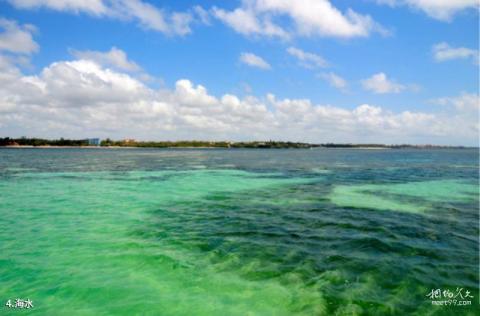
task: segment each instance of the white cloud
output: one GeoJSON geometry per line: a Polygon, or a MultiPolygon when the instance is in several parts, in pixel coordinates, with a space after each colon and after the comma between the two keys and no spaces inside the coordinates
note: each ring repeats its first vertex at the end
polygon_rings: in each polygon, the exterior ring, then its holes
{"type": "Polygon", "coordinates": [[[288,53],[298,59],[300,63],[303,67],[310,68],[314,68],[318,67],[322,68],[328,66],[328,64],[324,58],[319,55],[313,53],[307,52],[304,51],[295,47],[290,47],[286,49],[288,53]]]}
{"type": "Polygon", "coordinates": [[[377,94],[396,93],[400,92],[406,88],[406,86],[395,82],[387,78],[386,73],[381,72],[370,76],[372,77],[362,80],[361,82],[364,89],[371,91],[377,94]]]}
{"type": "Polygon", "coordinates": [[[245,64],[250,66],[255,67],[262,69],[267,70],[271,69],[271,65],[262,58],[252,53],[244,52],[240,54],[240,61],[245,64]]]}
{"type": "Polygon", "coordinates": [[[213,7],[213,15],[231,27],[238,32],[245,35],[255,35],[274,36],[284,38],[288,38],[292,36],[303,36],[307,37],[314,36],[337,37],[344,38],[368,36],[373,31],[377,31],[384,34],[387,32],[369,16],[359,14],[349,8],[344,14],[327,0],[300,0],[296,1],[284,0],[243,0],[241,6],[231,11],[213,7]],[[273,21],[277,18],[288,18],[292,25],[285,27],[280,26],[273,21]]]}
{"type": "Polygon", "coordinates": [[[108,9],[105,5],[103,0],[7,0],[11,3],[17,8],[26,9],[34,9],[42,7],[50,8],[50,9],[58,11],[68,11],[77,13],[81,12],[85,12],[91,14],[97,15],[101,15],[106,13],[108,9]]]}
{"type": "Polygon", "coordinates": [[[191,13],[178,13],[180,12],[167,13],[151,4],[140,0],[9,0],[10,3],[16,7],[22,9],[46,8],[51,10],[76,13],[84,13],[99,17],[106,17],[114,19],[127,20],[132,20],[138,22],[142,27],[170,35],[185,35],[191,32],[189,25],[192,20],[191,13]]]}
{"type": "Polygon", "coordinates": [[[0,51],[7,51],[12,53],[29,54],[38,51],[39,48],[37,43],[33,40],[32,33],[35,32],[35,27],[28,24],[20,25],[15,21],[3,18],[0,18],[0,51]]]}
{"type": "Polygon", "coordinates": [[[456,59],[469,59],[471,58],[474,63],[478,64],[479,60],[479,54],[478,50],[462,47],[451,47],[447,42],[443,42],[434,45],[432,49],[434,58],[436,61],[441,62],[456,59]]]}
{"type": "Polygon", "coordinates": [[[109,15],[119,16],[119,18],[130,19],[137,19],[141,26],[146,28],[166,33],[170,33],[171,31],[166,20],[165,13],[148,3],[140,0],[121,0],[112,2],[112,7],[109,8],[109,15]]]}
{"type": "Polygon", "coordinates": [[[192,22],[193,18],[191,14],[187,13],[176,12],[171,15],[171,17],[172,29],[175,34],[178,34],[183,35],[191,33],[190,24],[192,22]]]}
{"type": "Polygon", "coordinates": [[[195,14],[195,15],[202,24],[209,25],[211,24],[209,12],[202,7],[198,5],[195,5],[192,10],[195,14]]]}
{"type": "Polygon", "coordinates": [[[342,91],[346,91],[348,84],[346,80],[340,76],[332,72],[327,72],[319,74],[319,77],[323,79],[328,82],[331,86],[336,88],[342,91]]]}
{"type": "Polygon", "coordinates": [[[429,113],[406,111],[395,113],[370,104],[361,104],[351,110],[329,105],[314,104],[310,99],[278,99],[271,94],[261,98],[250,96],[241,98],[230,93],[219,97],[211,95],[204,86],[194,84],[188,79],[178,80],[173,89],[154,90],[130,75],[117,70],[106,68],[91,60],[58,61],[49,65],[35,75],[26,76],[6,58],[0,54],[0,134],[14,136],[25,135],[43,137],[89,137],[97,135],[101,137],[149,139],[193,139],[232,140],[274,139],[320,142],[356,142],[476,144],[478,137],[478,124],[476,116],[462,114],[464,108],[470,107],[469,95],[462,102],[445,99],[445,103],[451,102],[454,106],[442,108],[441,112],[429,113]]]}
{"type": "Polygon", "coordinates": [[[73,50],[72,53],[76,58],[81,59],[85,59],[94,61],[102,65],[109,66],[116,68],[120,70],[131,71],[138,71],[141,69],[135,62],[128,60],[127,56],[125,52],[113,46],[108,52],[90,51],[79,51],[73,50]]]}
{"type": "Polygon", "coordinates": [[[239,33],[246,35],[260,35],[273,37],[288,38],[290,35],[278,25],[273,24],[269,18],[259,19],[256,14],[252,9],[238,8],[230,12],[214,7],[212,10],[213,16],[221,20],[239,33]]]}
{"type": "Polygon", "coordinates": [[[440,20],[446,21],[450,21],[454,15],[462,11],[469,9],[473,9],[478,8],[478,0],[377,0],[377,3],[390,5],[391,6],[403,5],[407,5],[415,9],[424,11],[428,15],[433,18],[440,20]]]}
{"type": "Polygon", "coordinates": [[[478,116],[480,112],[480,96],[477,94],[463,93],[458,96],[454,97],[448,97],[438,98],[431,101],[433,103],[445,106],[453,106],[457,111],[471,114],[472,112],[478,116]]]}

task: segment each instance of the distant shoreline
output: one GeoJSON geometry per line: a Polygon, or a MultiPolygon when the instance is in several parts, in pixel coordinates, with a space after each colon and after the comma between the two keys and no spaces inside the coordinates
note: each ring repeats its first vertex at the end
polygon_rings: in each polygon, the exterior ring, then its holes
{"type": "Polygon", "coordinates": [[[0,137],[0,147],[17,148],[124,148],[164,148],[203,149],[213,149],[217,148],[230,149],[240,148],[249,149],[301,149],[324,148],[352,149],[371,150],[398,149],[454,149],[477,148],[479,147],[455,146],[445,146],[426,144],[421,145],[401,144],[358,143],[314,143],[283,141],[275,141],[271,140],[265,141],[215,141],[193,140],[163,141],[140,141],[133,139],[113,140],[109,138],[103,139],[97,138],[75,139],[49,139],[21,137],[21,138],[0,137]]]}
{"type": "Polygon", "coordinates": [[[345,146],[327,147],[329,146],[301,147],[231,147],[199,146],[187,146],[153,147],[129,146],[47,146],[19,145],[13,146],[7,145],[9,146],[0,146],[0,148],[17,149],[114,149],[112,150],[119,149],[220,149],[224,150],[247,149],[321,149],[337,149],[342,150],[346,149],[355,150],[392,150],[396,149],[400,150],[411,149],[427,150],[432,149],[439,150],[458,149],[456,150],[467,149],[480,149],[477,147],[439,146],[414,146],[416,145],[398,147],[394,147],[384,146],[386,147],[345,146]]]}

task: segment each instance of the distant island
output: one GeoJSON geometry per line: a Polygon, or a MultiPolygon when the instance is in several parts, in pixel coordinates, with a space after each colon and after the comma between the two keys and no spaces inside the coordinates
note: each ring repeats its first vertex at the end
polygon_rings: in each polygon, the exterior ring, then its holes
{"type": "Polygon", "coordinates": [[[199,141],[195,140],[187,141],[137,141],[133,139],[116,140],[108,139],[100,140],[99,138],[81,139],[67,139],[63,138],[57,139],[29,138],[26,137],[16,138],[5,137],[0,139],[0,147],[84,147],[88,148],[97,147],[113,148],[122,147],[155,148],[237,148],[268,149],[297,148],[301,149],[318,148],[326,148],[391,149],[419,148],[420,149],[449,149],[453,149],[472,148],[473,147],[457,146],[421,145],[399,144],[392,145],[382,144],[362,144],[340,143],[330,143],[316,144],[300,142],[280,141],[259,141],[241,142],[219,141],[199,141]]]}

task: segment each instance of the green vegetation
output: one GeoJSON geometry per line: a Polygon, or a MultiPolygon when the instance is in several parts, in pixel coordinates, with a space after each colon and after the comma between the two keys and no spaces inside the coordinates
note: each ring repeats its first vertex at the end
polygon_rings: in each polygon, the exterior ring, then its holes
{"type": "Polygon", "coordinates": [[[393,149],[416,148],[426,148],[424,149],[435,148],[439,149],[442,148],[468,148],[463,146],[452,146],[430,145],[429,144],[423,145],[398,144],[389,145],[383,144],[357,144],[345,143],[341,144],[337,143],[328,143],[319,145],[322,147],[331,148],[380,148],[393,149]]]}
{"type": "Polygon", "coordinates": [[[89,146],[88,140],[84,139],[76,140],[66,139],[62,138],[53,140],[37,138],[25,138],[27,137],[15,138],[6,137],[4,138],[0,138],[0,146],[89,146]]]}
{"type": "MultiPolygon", "coordinates": [[[[194,140],[186,141],[136,141],[131,139],[121,140],[113,140],[108,138],[100,141],[100,146],[107,147],[129,147],[152,148],[254,148],[270,148],[274,149],[289,148],[312,148],[316,147],[333,148],[378,148],[393,149],[416,148],[423,148],[427,149],[436,148],[466,148],[461,146],[447,146],[425,145],[410,145],[406,144],[396,145],[374,144],[340,144],[334,143],[318,144],[314,144],[298,142],[268,141],[235,142],[221,141],[198,141],[194,140]]],[[[74,140],[61,138],[52,140],[37,138],[14,138],[6,137],[0,139],[0,146],[73,146],[78,147],[91,145],[88,139],[80,139],[74,140]]]]}
{"type": "Polygon", "coordinates": [[[155,142],[149,141],[145,142],[141,141],[133,141],[129,140],[117,141],[106,139],[101,142],[101,146],[133,147],[171,148],[242,148],[305,148],[318,147],[319,145],[305,143],[291,142],[278,142],[274,141],[262,142],[257,141],[249,142],[233,142],[219,141],[215,142],[205,141],[165,141],[155,142]]]}

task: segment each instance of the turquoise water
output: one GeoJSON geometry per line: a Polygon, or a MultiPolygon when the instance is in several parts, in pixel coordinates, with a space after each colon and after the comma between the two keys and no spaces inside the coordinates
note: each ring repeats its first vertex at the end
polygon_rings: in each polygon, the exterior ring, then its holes
{"type": "MultiPolygon", "coordinates": [[[[478,158],[477,150],[228,150],[89,149],[0,149],[0,300],[30,298],[35,306],[27,313],[41,315],[474,315],[478,307],[478,158]],[[458,287],[470,291],[474,297],[471,306],[433,306],[426,294],[437,288],[454,290],[458,287]]],[[[24,313],[4,307],[0,314],[24,313]]]]}

